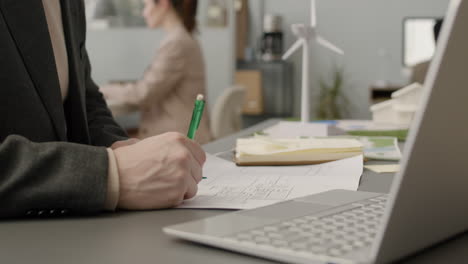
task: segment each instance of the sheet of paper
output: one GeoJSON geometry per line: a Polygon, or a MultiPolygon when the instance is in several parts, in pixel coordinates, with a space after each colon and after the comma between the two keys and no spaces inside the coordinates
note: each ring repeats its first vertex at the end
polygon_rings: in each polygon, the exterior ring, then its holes
{"type": "Polygon", "coordinates": [[[400,165],[398,164],[394,164],[390,165],[369,165],[365,166],[365,168],[375,172],[378,173],[395,173],[400,171],[400,165]]]}
{"type": "Polygon", "coordinates": [[[234,163],[209,155],[204,170],[204,176],[208,178],[199,183],[199,191],[196,197],[183,203],[179,208],[227,209],[249,209],[268,205],[287,200],[336,189],[357,190],[363,170],[363,157],[359,156],[334,162],[319,165],[301,166],[251,167],[237,167],[234,163]]]}
{"type": "Polygon", "coordinates": [[[281,121],[277,124],[263,131],[267,135],[273,138],[287,138],[310,137],[322,137],[328,135],[328,124],[322,124],[310,123],[304,124],[300,122],[281,121]]]}
{"type": "Polygon", "coordinates": [[[389,124],[376,123],[371,120],[340,120],[336,122],[335,126],[345,131],[369,130],[374,131],[400,130],[404,129],[408,129],[408,126],[403,126],[399,125],[389,124]]]}

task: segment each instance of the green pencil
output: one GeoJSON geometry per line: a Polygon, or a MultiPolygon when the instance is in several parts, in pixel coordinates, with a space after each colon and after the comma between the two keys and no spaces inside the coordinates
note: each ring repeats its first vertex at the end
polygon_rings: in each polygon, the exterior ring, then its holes
{"type": "Polygon", "coordinates": [[[196,99],[192,117],[187,137],[193,140],[195,137],[196,132],[200,124],[202,117],[205,105],[204,95],[199,94],[196,99]]]}

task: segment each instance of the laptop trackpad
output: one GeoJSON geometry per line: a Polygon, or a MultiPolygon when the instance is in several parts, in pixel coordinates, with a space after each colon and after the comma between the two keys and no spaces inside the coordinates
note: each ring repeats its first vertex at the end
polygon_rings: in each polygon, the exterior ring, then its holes
{"type": "Polygon", "coordinates": [[[309,203],[305,202],[291,201],[281,203],[266,207],[257,209],[238,212],[239,215],[247,216],[251,217],[272,219],[281,220],[289,219],[303,216],[308,215],[322,211],[330,208],[333,206],[328,205],[309,203]]]}

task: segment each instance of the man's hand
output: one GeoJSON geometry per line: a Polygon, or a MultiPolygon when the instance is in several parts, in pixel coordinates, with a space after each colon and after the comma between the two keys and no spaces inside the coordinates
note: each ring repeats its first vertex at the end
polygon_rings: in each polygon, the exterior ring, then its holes
{"type": "Polygon", "coordinates": [[[110,148],[113,150],[115,150],[122,147],[129,146],[133,145],[139,142],[140,142],[140,140],[135,138],[133,138],[123,141],[118,141],[113,144],[110,148]]]}
{"type": "Polygon", "coordinates": [[[206,160],[206,155],[200,146],[183,135],[178,133],[168,133],[147,139],[135,144],[114,150],[118,165],[120,181],[120,194],[118,207],[122,209],[140,210],[170,208],[178,205],[185,199],[193,198],[196,194],[198,190],[197,184],[202,180],[202,168],[206,160]]]}

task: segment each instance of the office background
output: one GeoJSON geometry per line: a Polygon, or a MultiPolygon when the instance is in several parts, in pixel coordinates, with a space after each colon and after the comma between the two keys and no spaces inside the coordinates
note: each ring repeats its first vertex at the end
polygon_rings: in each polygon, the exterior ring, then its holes
{"type": "MultiPolygon", "coordinates": [[[[312,102],[318,97],[318,84],[320,79],[326,80],[331,78],[331,73],[336,65],[344,70],[344,90],[349,102],[347,117],[357,119],[370,118],[369,87],[379,79],[400,87],[408,83],[409,73],[402,63],[403,36],[403,22],[406,17],[442,17],[447,9],[448,1],[432,0],[395,0],[391,1],[379,0],[357,0],[353,1],[337,0],[319,0],[318,5],[318,30],[321,35],[342,48],[346,56],[340,57],[320,47],[312,47],[312,102]]],[[[131,80],[138,79],[151,60],[162,36],[161,32],[140,28],[115,28],[117,29],[99,30],[89,29],[88,40],[88,48],[94,68],[93,72],[95,80],[101,84],[114,80],[131,80]]],[[[216,28],[206,27],[204,20],[209,0],[201,0],[199,12],[200,30],[200,38],[206,58],[208,79],[208,94],[211,107],[226,88],[232,85],[235,68],[235,26],[233,15],[234,1],[222,0],[228,9],[230,15],[227,27],[216,28]]],[[[309,1],[305,0],[250,0],[250,30],[249,45],[255,46],[261,33],[263,14],[278,14],[283,17],[284,47],[289,47],[295,40],[289,25],[296,23],[309,23],[309,1]]],[[[295,101],[299,103],[301,56],[297,54],[291,58],[294,67],[294,91],[295,101]]],[[[294,103],[294,115],[299,116],[300,104],[294,103]]],[[[316,112],[312,110],[312,117],[316,112]]]]}
{"type": "MultiPolygon", "coordinates": [[[[94,29],[88,26],[88,35],[87,46],[93,66],[93,74],[95,81],[99,84],[104,84],[110,81],[119,81],[136,80],[140,78],[152,60],[163,36],[162,30],[151,30],[144,27],[121,27],[106,29],[94,29]]],[[[232,84],[235,67],[234,53],[234,45],[233,6],[232,1],[226,1],[226,7],[229,14],[226,27],[207,27],[203,20],[206,16],[208,0],[200,0],[198,13],[199,19],[199,37],[205,57],[207,76],[207,86],[209,102],[211,106],[214,104],[215,99],[219,97],[223,90],[227,88],[232,84]]]]}

